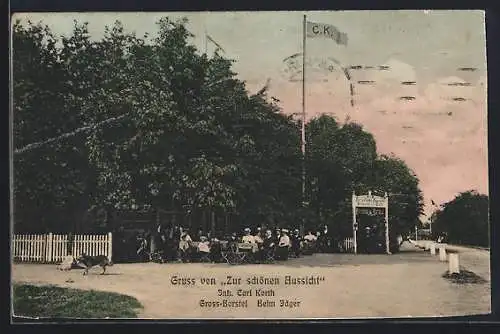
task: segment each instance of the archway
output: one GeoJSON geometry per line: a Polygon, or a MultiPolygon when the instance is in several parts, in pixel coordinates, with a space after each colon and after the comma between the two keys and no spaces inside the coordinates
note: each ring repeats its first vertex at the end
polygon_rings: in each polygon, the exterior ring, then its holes
{"type": "Polygon", "coordinates": [[[353,191],[352,199],[353,221],[353,233],[354,253],[357,254],[358,252],[358,232],[359,226],[357,219],[357,215],[359,208],[376,209],[383,209],[384,213],[385,239],[385,248],[387,254],[391,254],[390,250],[389,237],[388,210],[388,196],[386,192],[384,196],[375,196],[371,194],[370,190],[367,195],[361,195],[357,196],[353,191]]]}

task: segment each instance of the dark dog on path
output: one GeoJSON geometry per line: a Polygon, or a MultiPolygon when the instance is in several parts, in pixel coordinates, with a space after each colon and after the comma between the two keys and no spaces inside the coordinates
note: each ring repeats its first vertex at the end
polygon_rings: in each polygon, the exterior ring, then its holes
{"type": "Polygon", "coordinates": [[[85,270],[84,271],[83,275],[87,275],[90,268],[94,267],[95,266],[99,266],[104,270],[101,274],[102,276],[105,272],[107,266],[112,266],[113,264],[108,258],[107,256],[103,255],[93,256],[89,256],[85,254],[83,254],[78,258],[76,260],[78,265],[83,266],[85,270]]]}

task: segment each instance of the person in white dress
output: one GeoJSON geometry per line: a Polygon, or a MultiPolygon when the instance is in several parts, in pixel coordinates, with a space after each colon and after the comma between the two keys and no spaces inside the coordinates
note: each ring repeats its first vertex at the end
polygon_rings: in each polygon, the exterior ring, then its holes
{"type": "Polygon", "coordinates": [[[262,231],[260,227],[257,227],[256,232],[254,236],[254,240],[257,244],[261,245],[263,241],[262,235],[262,231]]]}
{"type": "Polygon", "coordinates": [[[286,229],[282,229],[281,231],[281,235],[278,244],[278,250],[277,256],[278,254],[278,259],[282,260],[286,260],[288,259],[289,251],[291,244],[290,239],[288,235],[288,230],[286,229]]]}
{"type": "Polygon", "coordinates": [[[192,240],[186,229],[182,229],[179,242],[179,248],[180,254],[179,259],[183,261],[184,262],[189,260],[189,252],[192,240]]]}
{"type": "Polygon", "coordinates": [[[288,230],[286,229],[282,229],[282,234],[279,241],[279,247],[291,247],[291,244],[290,239],[288,235],[288,230]]]}
{"type": "Polygon", "coordinates": [[[198,244],[198,250],[199,252],[208,253],[210,252],[210,244],[207,237],[203,236],[200,237],[200,241],[198,244]]]}
{"type": "Polygon", "coordinates": [[[304,237],[304,246],[307,253],[311,254],[315,251],[317,239],[317,237],[315,234],[314,235],[310,229],[307,234],[304,237]]]}
{"type": "Polygon", "coordinates": [[[251,232],[250,228],[245,228],[244,231],[244,236],[242,238],[242,243],[249,243],[253,244],[257,241],[255,241],[255,238],[252,234],[251,236],[251,232]]]}
{"type": "Polygon", "coordinates": [[[317,240],[317,236],[315,235],[310,231],[308,231],[308,232],[304,237],[305,240],[309,242],[313,242],[317,240]]]}

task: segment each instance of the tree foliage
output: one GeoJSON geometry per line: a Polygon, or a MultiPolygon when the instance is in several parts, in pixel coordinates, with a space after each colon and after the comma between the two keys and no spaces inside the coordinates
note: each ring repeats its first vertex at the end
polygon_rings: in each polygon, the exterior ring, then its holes
{"type": "Polygon", "coordinates": [[[15,155],[15,187],[16,221],[25,221],[31,231],[42,226],[52,230],[68,228],[71,215],[97,207],[112,209],[132,209],[145,207],[180,210],[187,214],[199,211],[232,212],[241,224],[279,223],[297,225],[305,217],[311,225],[327,223],[348,231],[350,224],[350,198],[353,191],[359,194],[369,190],[406,195],[391,199],[391,219],[395,221],[398,231],[414,225],[422,208],[418,179],[401,160],[393,157],[378,156],[374,137],[355,122],[341,125],[332,117],[322,116],[307,123],[307,208],[302,210],[300,132],[298,123],[284,114],[279,106],[269,101],[265,89],[254,96],[247,91],[245,85],[232,70],[232,61],[216,53],[212,55],[201,54],[189,42],[191,35],[184,20],[174,21],[164,18],[158,22],[157,38],[127,33],[119,21],[107,29],[100,40],[90,39],[87,24],[75,23],[73,34],[58,39],[42,24],[14,24],[13,42],[14,58],[14,144],[16,149],[72,132],[72,136],[15,155]],[[77,131],[89,125],[90,131],[77,131]]]}
{"type": "Polygon", "coordinates": [[[489,200],[487,195],[480,194],[476,191],[470,190],[459,194],[452,200],[442,205],[441,208],[434,213],[432,229],[434,234],[439,235],[446,232],[448,242],[451,243],[489,247],[489,200]]]}
{"type": "Polygon", "coordinates": [[[418,218],[423,212],[423,196],[418,186],[419,180],[403,161],[397,158],[383,155],[378,156],[375,140],[371,134],[363,130],[361,125],[349,122],[341,126],[332,118],[328,116],[322,116],[311,121],[307,126],[308,160],[308,172],[310,188],[311,207],[316,214],[316,221],[331,225],[339,234],[347,234],[352,232],[352,211],[350,198],[354,191],[357,195],[366,194],[369,190],[380,196],[389,195],[389,219],[391,223],[391,230],[394,235],[406,232],[415,226],[418,218]]]}
{"type": "MultiPolygon", "coordinates": [[[[13,140],[15,149],[69,132],[83,125],[81,114],[71,99],[71,95],[77,92],[70,85],[73,81],[64,64],[64,56],[56,46],[57,40],[45,26],[29,24],[26,28],[17,23],[13,26],[13,48],[14,136],[13,140]]],[[[68,219],[74,219],[71,213],[86,205],[93,188],[93,174],[87,159],[88,153],[81,139],[69,137],[66,141],[57,141],[14,156],[15,176],[15,185],[14,190],[16,219],[19,227],[35,220],[39,223],[29,226],[33,232],[55,228],[54,218],[62,213],[68,219]]]]}

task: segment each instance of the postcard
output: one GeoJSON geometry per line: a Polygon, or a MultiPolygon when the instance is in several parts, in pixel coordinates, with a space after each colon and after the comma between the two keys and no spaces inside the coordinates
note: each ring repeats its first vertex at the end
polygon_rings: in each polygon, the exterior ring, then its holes
{"type": "Polygon", "coordinates": [[[485,22],[484,11],[418,10],[410,11],[210,12],[149,12],[15,13],[11,26],[11,202],[12,320],[133,319],[173,320],[228,319],[354,319],[442,317],[487,314],[491,312],[485,22]]]}

